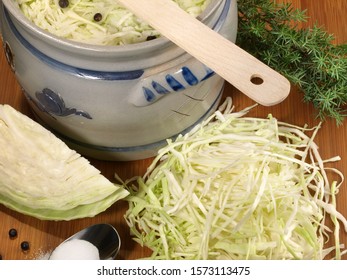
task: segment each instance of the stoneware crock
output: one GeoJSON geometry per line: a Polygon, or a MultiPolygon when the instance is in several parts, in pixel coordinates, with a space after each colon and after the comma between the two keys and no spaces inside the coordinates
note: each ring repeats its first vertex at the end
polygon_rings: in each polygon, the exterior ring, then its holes
{"type": "MultiPolygon", "coordinates": [[[[1,31],[6,57],[38,121],[49,129],[74,149],[83,155],[104,160],[135,160],[154,156],[159,148],[165,145],[167,139],[187,131],[216,110],[222,94],[224,80],[207,67],[165,38],[160,38],[147,42],[123,46],[97,46],[74,42],[54,36],[40,29],[25,18],[13,0],[1,0],[1,31]]],[[[225,37],[234,42],[236,38],[237,28],[237,9],[236,0],[225,0],[212,3],[201,17],[203,22],[225,37]]]]}

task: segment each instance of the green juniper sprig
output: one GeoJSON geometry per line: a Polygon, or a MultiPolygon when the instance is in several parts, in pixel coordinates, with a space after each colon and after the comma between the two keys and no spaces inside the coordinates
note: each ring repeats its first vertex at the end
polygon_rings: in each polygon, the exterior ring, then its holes
{"type": "Polygon", "coordinates": [[[288,78],[292,83],[300,88],[304,94],[303,101],[312,102],[317,111],[317,116],[323,120],[327,117],[335,118],[337,124],[341,124],[347,113],[345,106],[347,101],[347,45],[337,45],[333,44],[334,37],[316,24],[311,28],[300,28],[299,24],[307,20],[306,12],[295,8],[289,3],[277,3],[273,0],[238,0],[239,22],[237,44],[242,48],[288,78]]]}

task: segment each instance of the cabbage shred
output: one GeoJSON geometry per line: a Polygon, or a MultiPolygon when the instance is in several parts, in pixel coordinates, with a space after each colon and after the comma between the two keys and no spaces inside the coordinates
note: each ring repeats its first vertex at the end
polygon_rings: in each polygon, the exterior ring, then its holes
{"type": "Polygon", "coordinates": [[[234,113],[229,98],[221,109],[200,125],[185,135],[180,135],[175,141],[169,140],[167,146],[162,148],[144,176],[125,183],[132,193],[127,198],[130,207],[124,216],[136,241],[152,250],[151,258],[156,259],[324,259],[330,253],[335,252],[335,258],[340,258],[345,252],[339,240],[339,223],[347,230],[347,221],[336,209],[335,197],[344,178],[339,170],[331,169],[340,179],[330,184],[326,172],[326,162],[340,160],[339,156],[324,161],[320,156],[314,138],[319,130],[319,126],[313,128],[299,127],[280,122],[270,114],[266,119],[245,117],[250,108],[234,113]],[[334,233],[335,245],[329,248],[324,248],[330,231],[325,222],[330,217],[335,227],[334,233]]]}
{"type": "MultiPolygon", "coordinates": [[[[59,4],[59,0],[15,0],[26,17],[39,27],[57,36],[72,40],[89,44],[104,45],[122,45],[143,42],[150,38],[154,38],[161,35],[145,22],[135,16],[129,11],[118,4],[116,0],[68,0],[68,6],[63,8],[59,4]],[[96,14],[98,14],[97,20],[94,19],[96,14]]],[[[212,0],[173,0],[183,9],[193,16],[198,16],[212,0]]]]}

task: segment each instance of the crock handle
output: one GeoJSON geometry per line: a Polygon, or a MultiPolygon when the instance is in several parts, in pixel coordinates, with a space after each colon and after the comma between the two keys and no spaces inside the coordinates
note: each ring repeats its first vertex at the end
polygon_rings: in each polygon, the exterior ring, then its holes
{"type": "Polygon", "coordinates": [[[189,62],[181,66],[176,67],[142,79],[136,86],[130,99],[131,103],[136,106],[146,106],[152,104],[162,97],[173,92],[179,92],[196,85],[214,75],[215,75],[215,72],[200,62],[192,58],[189,62]]]}

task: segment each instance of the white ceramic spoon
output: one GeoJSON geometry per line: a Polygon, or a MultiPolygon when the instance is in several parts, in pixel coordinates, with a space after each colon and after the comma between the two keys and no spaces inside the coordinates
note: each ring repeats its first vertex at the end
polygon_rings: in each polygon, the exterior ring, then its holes
{"type": "Polygon", "coordinates": [[[116,0],[122,5],[149,24],[167,38],[183,49],[210,68],[249,97],[258,103],[267,106],[274,105],[284,100],[288,95],[290,91],[290,84],[287,79],[242,49],[237,46],[190,15],[180,8],[176,3],[171,0],[116,0]],[[257,77],[258,82],[254,82],[257,77]]]}

